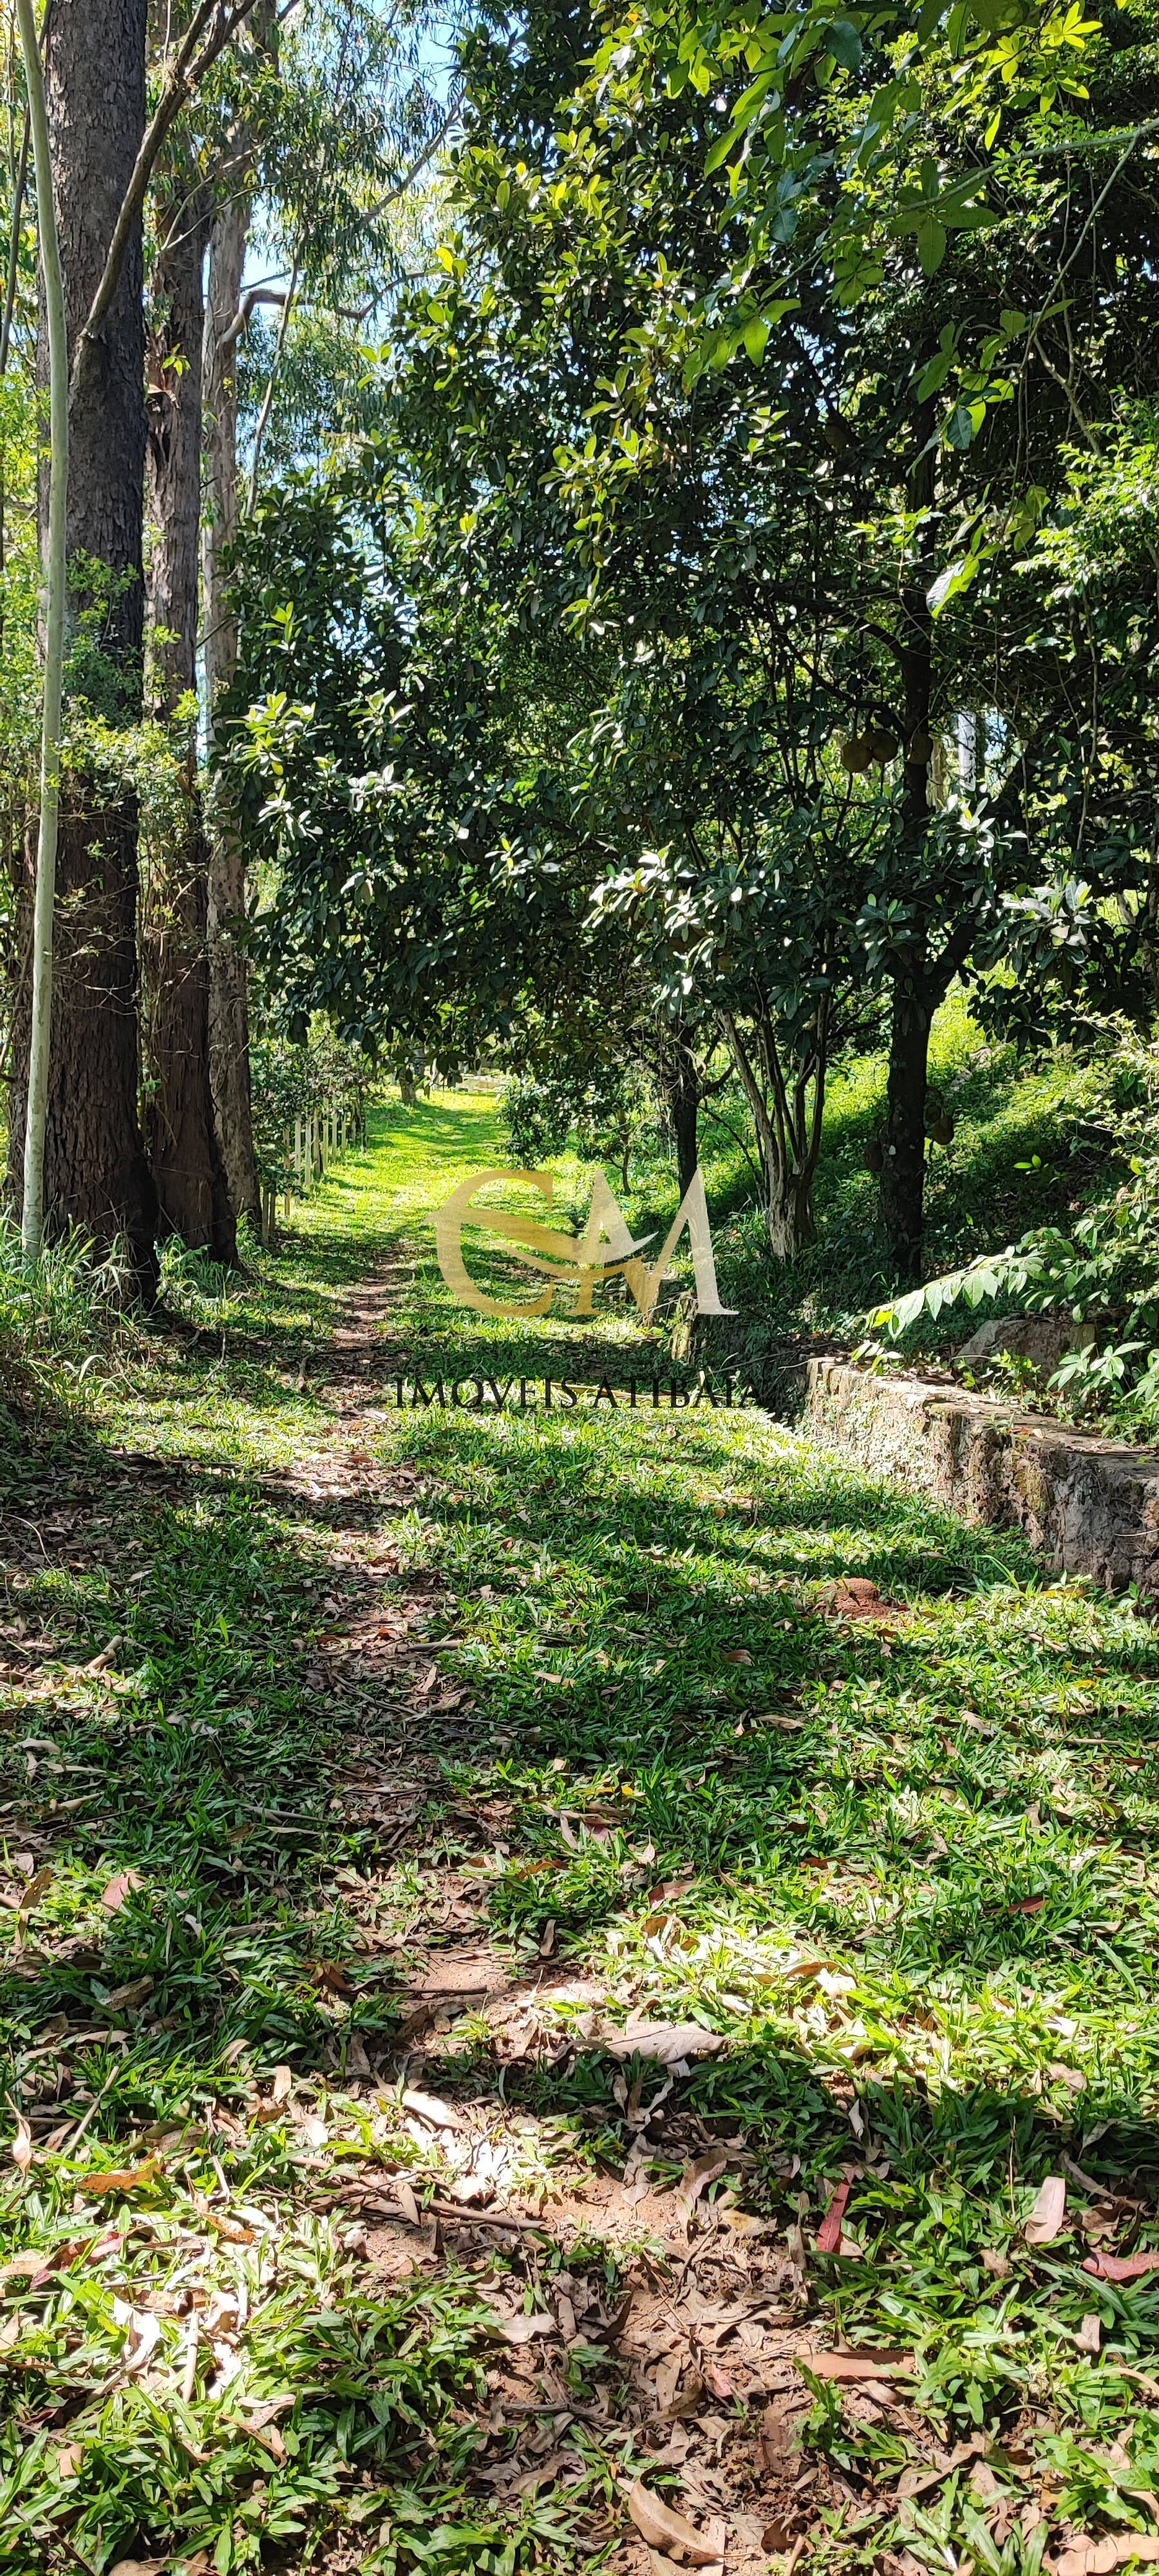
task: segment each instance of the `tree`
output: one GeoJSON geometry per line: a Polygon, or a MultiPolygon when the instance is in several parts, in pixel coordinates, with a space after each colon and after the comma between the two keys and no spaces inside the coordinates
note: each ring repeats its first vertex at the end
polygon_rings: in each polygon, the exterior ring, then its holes
{"type": "MultiPolygon", "coordinates": [[[[33,911],[28,1078],[23,1161],[22,1243],[26,1260],[39,1262],[43,1243],[45,1149],[51,1042],[54,922],[61,755],[61,721],[67,569],[68,421],[68,360],[65,297],[53,194],[51,152],[43,74],[31,0],[18,0],[20,38],[28,102],[28,127],[33,135],[49,367],[50,468],[45,557],[45,654],[42,710],[39,819],[33,911]]],[[[13,203],[13,272],[22,192],[25,144],[13,203]]],[[[11,294],[5,324],[10,322],[11,294]]]]}
{"type": "Polygon", "coordinates": [[[143,941],[147,1002],[147,1049],[151,1081],[146,1129],[162,1227],[227,1264],[237,1260],[236,1231],[211,1095],[207,864],[197,767],[197,657],[202,430],[201,370],[204,305],[202,277],[210,218],[203,188],[177,183],[161,197],[154,215],[159,238],[153,269],[148,362],[148,503],[153,532],[149,578],[149,695],[153,717],[178,735],[173,821],[152,840],[143,941]]]}
{"type": "MultiPolygon", "coordinates": [[[[77,712],[59,830],[52,1044],[44,1125],[44,1193],[52,1226],[77,1225],[101,1248],[124,1241],[132,1275],[145,1295],[156,1285],[156,1200],[138,1125],[137,816],[129,747],[141,708],[143,411],[142,207],[159,151],[192,91],[244,16],[251,0],[198,0],[182,40],[167,54],[153,116],[145,122],[145,8],[134,0],[112,0],[99,14],[51,13],[46,26],[47,111],[58,228],[65,270],[71,472],[65,536],[76,619],[70,678],[77,712]]],[[[19,987],[14,1029],[13,1135],[24,1124],[31,1007],[19,987]]],[[[41,517],[46,522],[52,470],[41,476],[41,517]]]]}
{"type": "MultiPolygon", "coordinates": [[[[600,53],[594,26],[532,10],[520,51],[479,53],[442,282],[415,324],[414,445],[439,387],[439,467],[457,475],[465,560],[502,547],[524,597],[608,632],[709,631],[713,580],[729,567],[736,616],[797,629],[797,671],[820,671],[852,774],[878,774],[887,817],[858,928],[870,979],[890,991],[891,1055],[881,1205],[895,1269],[913,1276],[921,1263],[928,1040],[933,1013],[955,975],[986,954],[1027,871],[1017,778],[1028,746],[1012,732],[992,814],[962,812],[930,788],[940,743],[978,693],[963,650],[984,595],[996,696],[1027,695],[1020,566],[1062,477],[1061,442],[1084,419],[1083,378],[1106,404],[1105,319],[1114,310],[1145,365],[1149,271],[1117,246],[1139,222],[1140,168],[1128,193],[1121,169],[1080,207],[1070,160],[1037,161],[1044,126],[1066,94],[1067,48],[1093,31],[1042,12],[1009,44],[957,16],[942,49],[901,74],[879,57],[904,31],[860,14],[828,53],[821,12],[776,23],[788,68],[773,81],[769,27],[742,20],[763,69],[750,97],[744,42],[725,50],[718,93],[703,63],[692,81],[656,52],[673,12],[658,10],[600,53]],[[807,598],[777,544],[794,475],[811,477],[828,538],[807,598]],[[1080,259],[1098,273],[1099,300],[1081,309],[1065,286],[1080,259]],[[736,149],[736,185],[721,211],[708,165],[736,149]],[[754,575],[747,595],[736,541],[747,508],[754,575]],[[749,478],[730,525],[728,476],[740,455],[749,478]],[[1004,62],[1010,76],[997,124],[985,96],[1004,62]],[[1039,74],[1052,52],[1056,78],[1047,96],[1039,74]]],[[[1084,61],[1104,114],[1150,103],[1125,60],[1138,35],[1084,61]]]]}
{"type": "MultiPolygon", "coordinates": [[[[257,78],[224,83],[211,148],[213,198],[202,366],[205,467],[202,621],[206,699],[211,731],[231,697],[238,657],[237,621],[230,588],[230,562],[247,509],[239,468],[239,412],[249,344],[264,309],[279,312],[262,386],[250,408],[249,514],[253,509],[263,464],[281,428],[280,409],[300,335],[318,308],[325,317],[335,381],[314,391],[326,432],[364,369],[360,332],[379,308],[397,267],[393,212],[447,129],[448,113],[432,94],[420,50],[428,13],[421,5],[383,13],[369,0],[336,0],[299,25],[260,0],[253,23],[260,62],[257,78]],[[258,203],[275,276],[242,290],[258,203]]],[[[250,1093],[246,851],[230,799],[230,771],[218,768],[211,786],[209,891],[211,1064],[219,1137],[236,1209],[258,1221],[258,1197],[250,1093]]],[[[441,13],[445,31],[454,24],[454,11],[441,13]]]]}
{"type": "MultiPolygon", "coordinates": [[[[98,339],[85,342],[89,360],[73,379],[66,542],[75,616],[84,621],[89,706],[98,718],[100,758],[72,756],[61,797],[51,1055],[45,1125],[44,1194],[48,1224],[74,1223],[100,1247],[125,1237],[134,1277],[147,1294],[155,1281],[155,1197],[138,1122],[137,859],[135,798],[118,769],[117,738],[139,718],[143,616],[142,529],[144,449],[141,228],[134,225],[98,339]]],[[[145,0],[108,0],[100,11],[57,10],[50,21],[46,53],[48,124],[64,275],[68,349],[74,370],[145,131],[145,0]]],[[[15,1019],[12,1135],[24,1130],[30,1021],[22,999],[15,1019]]],[[[49,475],[41,475],[41,538],[47,537],[49,475]]]]}

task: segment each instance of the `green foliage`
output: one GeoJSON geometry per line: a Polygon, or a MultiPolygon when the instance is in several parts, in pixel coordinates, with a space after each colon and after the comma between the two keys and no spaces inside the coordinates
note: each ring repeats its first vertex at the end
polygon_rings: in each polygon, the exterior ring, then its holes
{"type": "Polygon", "coordinates": [[[262,1180],[277,1190],[289,1187],[293,1176],[292,1131],[296,1120],[328,1113],[347,1119],[355,1137],[363,1134],[373,1070],[360,1049],[343,1044],[323,1022],[313,1028],[305,1044],[293,1047],[272,1033],[255,1033],[251,1039],[251,1089],[255,1151],[262,1180]]]}
{"type": "Polygon", "coordinates": [[[499,1102],[499,1113],[516,1157],[530,1166],[564,1152],[574,1129],[580,1158],[589,1162],[614,1160],[626,1179],[634,1141],[642,1130],[656,1134],[658,1113],[654,1091],[642,1066],[609,1066],[586,1078],[581,1069],[511,1075],[505,1083],[499,1102]]]}
{"type": "Polygon", "coordinates": [[[1129,1025],[1110,1025],[1090,1033],[1103,1052],[1102,1109],[1112,1169],[1126,1174],[1119,1187],[1105,1190],[1067,1232],[1055,1224],[1037,1227],[1003,1250],[983,1256],[873,1310],[866,1319],[869,1329],[896,1340],[927,1317],[936,1322],[962,1303],[972,1309],[999,1300],[1012,1312],[1059,1313],[1096,1328],[1087,1345],[1064,1356],[1049,1383],[1073,1408],[1108,1409],[1125,1428],[1153,1428],[1159,1416],[1159,1043],[1139,1038],[1129,1025]]]}
{"type": "Polygon", "coordinates": [[[0,1209],[0,1381],[7,1392],[34,1402],[54,1402],[81,1395],[94,1369],[100,1375],[129,1329],[123,1312],[131,1293],[131,1267],[114,1254],[103,1260],[95,1258],[92,1246],[74,1231],[66,1240],[45,1246],[35,1269],[30,1269],[23,1254],[19,1227],[8,1213],[0,1209]]]}

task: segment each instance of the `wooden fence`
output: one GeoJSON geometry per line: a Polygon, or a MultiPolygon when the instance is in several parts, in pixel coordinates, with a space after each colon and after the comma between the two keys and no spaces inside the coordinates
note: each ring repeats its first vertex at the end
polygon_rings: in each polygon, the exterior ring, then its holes
{"type": "Polygon", "coordinates": [[[351,1144],[365,1144],[365,1111],[336,1104],[324,1104],[296,1118],[283,1130],[279,1180],[260,1180],[263,1245],[274,1244],[279,1200],[288,1218],[294,1198],[306,1198],[316,1183],[324,1177],[330,1162],[351,1144]]]}

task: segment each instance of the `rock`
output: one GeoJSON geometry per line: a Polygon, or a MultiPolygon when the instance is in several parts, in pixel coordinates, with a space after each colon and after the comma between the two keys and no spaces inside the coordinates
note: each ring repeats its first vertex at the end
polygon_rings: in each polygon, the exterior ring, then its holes
{"type": "Polygon", "coordinates": [[[1002,1354],[1026,1359],[1048,1377],[1070,1351],[1088,1347],[1098,1338],[1094,1326],[1088,1324],[1076,1325],[1070,1317],[1049,1313],[990,1319],[983,1323],[967,1343],[952,1355],[954,1367],[976,1367],[1002,1354]]]}
{"type": "Polygon", "coordinates": [[[806,1363],[805,1422],[821,1442],[852,1455],[875,1476],[892,1476],[972,1522],[1018,1528],[1053,1569],[1090,1575],[1111,1592],[1159,1595],[1159,1456],[1021,1410],[1001,1399],[908,1376],[879,1375],[844,1358],[820,1357],[806,1363]]]}

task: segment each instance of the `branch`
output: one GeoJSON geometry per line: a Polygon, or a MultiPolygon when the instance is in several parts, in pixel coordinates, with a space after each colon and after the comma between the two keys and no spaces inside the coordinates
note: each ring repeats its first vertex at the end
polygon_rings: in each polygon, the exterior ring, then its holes
{"type": "Polygon", "coordinates": [[[272,405],[277,375],[285,343],[298,277],[298,258],[295,254],[288,285],[284,298],[278,334],[262,404],[255,431],[247,509],[247,516],[252,516],[256,502],[261,454],[272,405]]]}
{"type": "Polygon", "coordinates": [[[1129,151],[1142,137],[1159,132],[1159,118],[1153,118],[1134,126],[1080,134],[1059,142],[1028,146],[1042,157],[1054,157],[1089,151],[1118,150],[1125,145],[1129,151]]]}
{"type": "Polygon", "coordinates": [[[231,323],[218,342],[219,353],[223,354],[234,346],[247,326],[257,306],[263,304],[285,307],[287,300],[286,290],[255,286],[247,290],[231,323]]]}
{"type": "Polygon", "coordinates": [[[367,210],[366,221],[374,220],[402,195],[413,183],[439,148],[458,116],[462,95],[461,88],[454,92],[441,125],[409,168],[376,203],[367,210]]]}
{"type": "Polygon", "coordinates": [[[6,372],[18,280],[20,228],[31,138],[30,112],[26,105],[21,144],[13,195],[12,224],[5,303],[0,333],[0,376],[6,372]]]}
{"type": "Polygon", "coordinates": [[[207,71],[254,6],[256,0],[232,0],[198,52],[198,43],[221,6],[221,0],[200,0],[181,43],[165,72],[159,101],[142,140],[131,177],[115,223],[103,271],[74,354],[70,384],[73,398],[112,302],[135,225],[140,218],[149,181],[163,145],[179,113],[207,71]]]}
{"type": "MultiPolygon", "coordinates": [[[[31,105],[26,99],[21,144],[13,194],[12,223],[4,312],[0,333],[0,376],[6,372],[18,282],[20,229],[31,142],[31,105]]],[[[41,27],[39,42],[40,58],[44,58],[53,10],[53,0],[47,0],[41,27]]]]}
{"type": "Polygon", "coordinates": [[[763,1195],[765,1190],[765,1179],[755,1162],[744,1139],[718,1109],[706,1103],[703,1108],[703,1115],[722,1127],[742,1153],[755,1180],[759,1195],[763,1195]]]}

